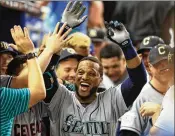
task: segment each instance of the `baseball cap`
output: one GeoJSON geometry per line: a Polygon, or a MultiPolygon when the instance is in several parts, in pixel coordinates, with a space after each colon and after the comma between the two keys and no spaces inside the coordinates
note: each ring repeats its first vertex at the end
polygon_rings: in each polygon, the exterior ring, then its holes
{"type": "Polygon", "coordinates": [[[150,50],[155,46],[159,44],[164,44],[164,42],[160,37],[156,36],[147,36],[149,37],[145,37],[142,41],[140,45],[140,47],[137,52],[139,54],[143,52],[145,50],[150,50]]]}
{"type": "Polygon", "coordinates": [[[61,52],[60,51],[60,55],[59,62],[60,62],[68,58],[76,58],[78,61],[82,59],[84,57],[76,53],[74,49],[70,48],[63,48],[61,52]]]}
{"type": "Polygon", "coordinates": [[[15,56],[19,53],[15,50],[10,46],[8,46],[10,45],[6,42],[1,41],[0,44],[0,54],[3,53],[10,53],[13,55],[11,56],[15,56]]]}
{"type": "Polygon", "coordinates": [[[73,34],[69,35],[69,37],[73,37],[65,43],[65,47],[71,47],[69,46],[74,47],[90,47],[91,41],[91,39],[86,34],[79,32],[74,32],[76,33],[71,33],[73,34]]]}
{"type": "Polygon", "coordinates": [[[170,63],[170,59],[171,61],[174,53],[173,52],[173,47],[172,49],[169,45],[163,44],[159,44],[157,45],[156,46],[152,48],[149,54],[149,62],[153,65],[163,60],[168,60],[170,63]]]}
{"type": "Polygon", "coordinates": [[[99,28],[89,28],[87,33],[90,38],[91,38],[92,42],[102,42],[107,40],[106,32],[105,29],[99,28]]]}

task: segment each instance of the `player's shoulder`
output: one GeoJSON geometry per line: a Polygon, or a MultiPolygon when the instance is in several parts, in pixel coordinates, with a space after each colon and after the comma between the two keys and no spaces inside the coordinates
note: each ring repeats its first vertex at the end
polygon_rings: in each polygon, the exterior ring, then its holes
{"type": "Polygon", "coordinates": [[[12,77],[13,76],[5,75],[0,75],[0,87],[8,87],[10,84],[12,77]]]}
{"type": "Polygon", "coordinates": [[[120,95],[121,93],[121,83],[120,85],[114,86],[111,87],[107,89],[103,92],[98,93],[98,97],[101,97],[111,95],[116,95],[116,94],[120,95]]]}

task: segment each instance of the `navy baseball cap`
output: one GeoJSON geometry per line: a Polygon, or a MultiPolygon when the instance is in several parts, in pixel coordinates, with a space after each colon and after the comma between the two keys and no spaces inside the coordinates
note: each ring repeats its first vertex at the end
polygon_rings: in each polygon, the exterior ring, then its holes
{"type": "Polygon", "coordinates": [[[19,55],[18,54],[18,52],[11,47],[9,45],[7,42],[0,42],[0,54],[5,53],[11,53],[12,55],[13,56],[19,55]]]}
{"type": "Polygon", "coordinates": [[[82,59],[84,57],[76,53],[74,49],[70,48],[63,48],[61,52],[60,51],[60,55],[59,62],[60,62],[69,58],[76,58],[78,61],[82,59]]]}
{"type": "Polygon", "coordinates": [[[92,42],[102,42],[107,40],[107,37],[105,29],[99,28],[89,28],[87,34],[87,35],[91,38],[92,42]]]}
{"type": "Polygon", "coordinates": [[[145,37],[142,41],[140,45],[140,47],[137,52],[139,54],[146,50],[150,50],[155,46],[159,44],[164,44],[163,38],[162,40],[160,37],[156,36],[147,36],[149,37],[145,37]]]}
{"type": "Polygon", "coordinates": [[[174,60],[172,60],[174,55],[173,56],[174,52],[173,47],[172,49],[169,45],[163,44],[159,44],[157,45],[151,49],[150,53],[149,54],[149,63],[151,63],[153,65],[163,60],[168,60],[170,62],[174,60]]]}

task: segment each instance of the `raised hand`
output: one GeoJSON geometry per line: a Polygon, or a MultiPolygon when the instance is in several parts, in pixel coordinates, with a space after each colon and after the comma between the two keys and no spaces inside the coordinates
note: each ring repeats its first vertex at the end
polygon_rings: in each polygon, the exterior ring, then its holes
{"type": "Polygon", "coordinates": [[[130,39],[129,33],[127,31],[124,25],[121,23],[117,21],[110,21],[109,23],[105,22],[105,25],[107,29],[107,34],[109,39],[114,42],[120,45],[121,47],[127,44],[128,44],[128,43],[130,39]]]}
{"type": "Polygon", "coordinates": [[[140,113],[142,117],[147,116],[153,116],[153,114],[157,112],[159,109],[160,111],[161,106],[158,104],[151,102],[146,102],[142,104],[140,109],[140,113]]]}
{"type": "Polygon", "coordinates": [[[34,52],[34,45],[29,36],[29,33],[27,28],[25,26],[23,31],[22,28],[20,26],[16,26],[15,24],[14,28],[11,29],[11,34],[14,41],[17,46],[15,47],[14,48],[18,51],[24,54],[28,54],[29,53],[34,52]]]}
{"type": "Polygon", "coordinates": [[[46,38],[45,44],[46,48],[50,50],[53,54],[58,53],[60,52],[63,47],[65,43],[66,42],[72,37],[66,38],[70,32],[71,32],[72,28],[69,28],[64,34],[63,32],[67,24],[68,23],[64,23],[62,27],[59,29],[59,22],[58,22],[55,28],[53,33],[48,35],[47,40],[46,38]]]}
{"type": "Polygon", "coordinates": [[[73,4],[73,1],[70,1],[67,5],[62,15],[61,23],[62,22],[67,22],[68,26],[71,26],[69,27],[74,28],[78,26],[82,23],[84,22],[87,17],[87,15],[86,15],[81,18],[80,18],[83,14],[86,9],[86,7],[81,4],[83,3],[79,1],[75,1],[73,4]]]}

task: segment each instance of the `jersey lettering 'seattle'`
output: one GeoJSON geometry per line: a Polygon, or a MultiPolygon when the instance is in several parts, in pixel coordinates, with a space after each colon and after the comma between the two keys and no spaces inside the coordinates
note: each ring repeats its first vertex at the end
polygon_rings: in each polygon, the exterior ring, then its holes
{"type": "Polygon", "coordinates": [[[76,116],[72,115],[68,115],[63,125],[62,130],[64,132],[70,133],[85,134],[83,135],[88,134],[96,134],[94,135],[101,134],[109,134],[109,122],[99,122],[93,121],[83,122],[80,120],[76,119],[76,116]]]}

